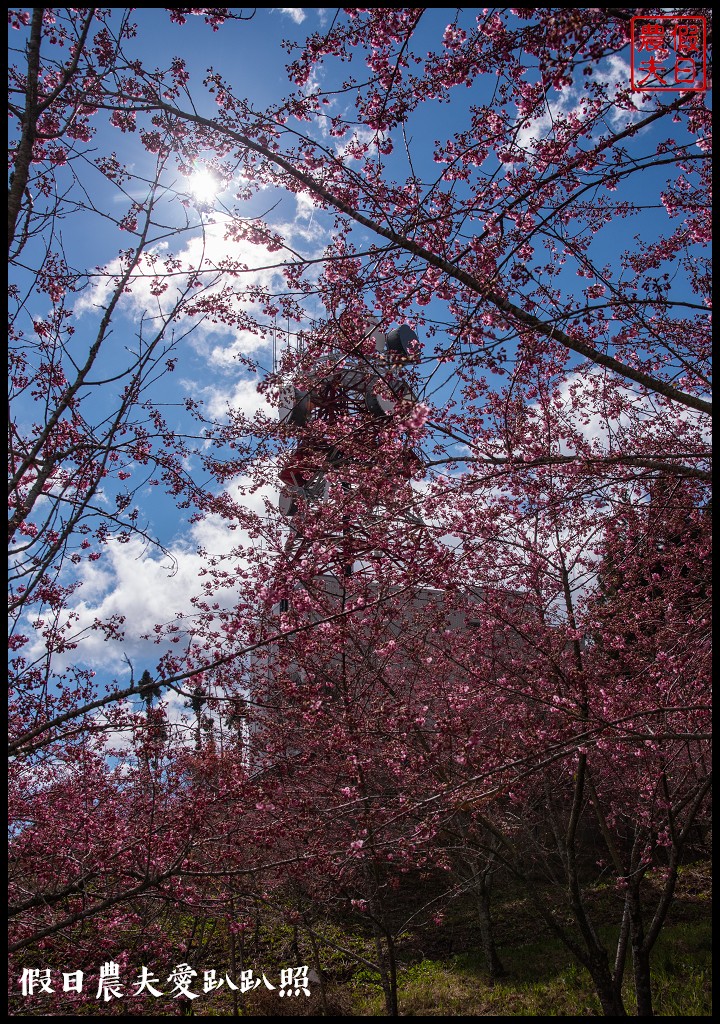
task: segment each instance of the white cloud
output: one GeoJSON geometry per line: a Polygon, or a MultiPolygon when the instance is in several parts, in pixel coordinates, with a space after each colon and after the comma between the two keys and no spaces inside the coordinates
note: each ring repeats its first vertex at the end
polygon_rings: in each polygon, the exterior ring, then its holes
{"type": "MultiPolygon", "coordinates": [[[[205,409],[212,419],[220,421],[226,418],[230,409],[237,409],[249,417],[260,411],[264,412],[269,416],[275,415],[275,411],[265,397],[257,391],[257,380],[245,378],[237,381],[227,386],[223,384],[209,385],[198,390],[205,404],[205,409]]],[[[213,352],[221,352],[224,358],[230,349],[221,349],[213,352]]]]}
{"type": "MultiPolygon", "coordinates": [[[[552,137],[557,125],[563,125],[571,117],[585,118],[584,103],[587,95],[583,88],[572,86],[559,91],[550,93],[544,113],[537,118],[526,120],[518,130],[514,141],[525,152],[540,141],[552,137]]],[[[605,93],[609,98],[619,92],[623,93],[623,102],[610,106],[606,116],[613,130],[619,131],[643,117],[646,112],[642,107],[651,99],[647,94],[631,93],[629,97],[630,108],[625,100],[630,81],[630,64],[621,56],[616,54],[608,57],[596,71],[595,80],[605,82],[605,93]]],[[[518,115],[517,124],[522,119],[518,115]]]]}
{"type": "MultiPolygon", "coordinates": [[[[239,593],[232,570],[247,565],[247,555],[259,545],[244,528],[229,529],[229,522],[217,515],[210,515],[191,526],[188,532],[166,548],[176,567],[174,572],[166,556],[148,550],[147,544],[137,537],[122,544],[113,539],[106,544],[100,561],[83,563],[78,574],[82,585],[68,602],[67,614],[74,616],[72,632],[80,637],[75,650],[53,659],[55,672],[72,663],[93,668],[103,682],[129,673],[125,657],[133,664],[137,677],[146,668],[153,669],[165,651],[175,646],[182,652],[199,621],[198,610],[192,599],[203,594],[203,587],[211,578],[206,572],[211,559],[226,564],[227,584],[213,584],[211,603],[217,603],[218,610],[230,608],[237,600],[252,602],[254,595],[239,593]],[[165,638],[160,645],[143,638],[157,624],[176,624],[182,640],[174,646],[165,638]],[[123,639],[106,639],[102,631],[92,626],[97,621],[107,621],[114,616],[123,616],[123,639]]],[[[225,488],[234,500],[262,518],[265,514],[265,498],[276,504],[276,494],[272,487],[264,486],[253,493],[245,493],[250,478],[242,477],[225,488]]],[[[39,633],[28,649],[27,657],[40,657],[45,643],[39,633]]]]}
{"type": "MultiPolygon", "coordinates": [[[[171,250],[164,241],[145,257],[130,282],[130,291],[121,297],[121,309],[137,323],[142,319],[148,324],[173,319],[182,331],[192,328],[187,340],[209,365],[222,369],[236,368],[236,356],[253,354],[270,348],[269,336],[240,327],[247,313],[262,322],[268,319],[258,310],[256,300],[247,293],[259,288],[273,295],[286,289],[281,264],[293,257],[288,250],[271,251],[243,236],[240,222],[223,214],[215,214],[214,221],[185,240],[181,248],[171,250]],[[162,283],[168,260],[173,260],[167,288],[158,295],[158,280],[162,283]],[[213,310],[214,299],[220,299],[230,316],[229,323],[213,310]],[[202,287],[188,289],[188,281],[202,280],[202,287]],[[238,325],[232,323],[232,316],[238,316],[238,325]]],[[[286,239],[295,251],[301,250],[309,258],[318,257],[329,238],[323,215],[310,196],[296,196],[294,216],[288,220],[268,227],[286,239]]],[[[76,300],[74,311],[77,317],[90,313],[96,315],[108,302],[121,266],[117,259],[107,264],[104,271],[76,300]]]]}
{"type": "Polygon", "coordinates": [[[276,8],[275,10],[291,18],[295,24],[302,24],[306,18],[306,15],[304,9],[298,8],[276,8]]]}
{"type": "MultiPolygon", "coordinates": [[[[187,321],[197,321],[195,334],[204,337],[227,333],[230,329],[211,314],[203,317],[195,311],[199,302],[205,302],[220,295],[225,288],[232,284],[237,294],[228,300],[230,309],[239,312],[252,306],[243,294],[247,288],[257,286],[271,288],[282,286],[282,274],[277,264],[282,263],[283,253],[269,253],[266,248],[230,232],[236,222],[224,215],[216,215],[214,220],[187,240],[182,248],[171,251],[165,242],[159,244],[142,259],[130,282],[130,290],[122,299],[123,308],[137,316],[168,318],[173,314],[180,302],[187,321]],[[180,273],[173,267],[173,276],[164,279],[167,269],[166,260],[171,258],[179,263],[180,273]],[[203,282],[203,287],[188,291],[188,282],[195,278],[203,282]],[[169,286],[157,295],[158,279],[169,286]]],[[[106,305],[113,287],[113,276],[119,273],[119,261],[115,260],[105,266],[105,274],[78,298],[74,310],[76,316],[106,305]]],[[[256,349],[264,344],[263,339],[248,333],[247,340],[256,349]]]]}
{"type": "MultiPolygon", "coordinates": [[[[664,400],[652,395],[638,393],[613,374],[601,367],[594,366],[579,373],[570,374],[560,388],[561,414],[568,424],[567,437],[575,432],[582,441],[591,445],[595,454],[600,456],[625,450],[632,454],[641,453],[653,444],[658,454],[666,450],[668,437],[685,444],[688,450],[702,451],[703,447],[710,448],[711,437],[706,417],[693,410],[671,406],[664,400]]],[[[560,454],[575,454],[575,448],[564,440],[559,447],[560,454]]],[[[533,405],[530,409],[540,411],[539,406],[533,405]]]]}
{"type": "MultiPolygon", "coordinates": [[[[630,81],[630,65],[621,55],[615,54],[608,57],[605,62],[602,75],[607,83],[608,96],[618,90],[622,91],[627,90],[630,81]]],[[[612,107],[609,113],[610,123],[614,129],[621,130],[642,117],[646,111],[642,111],[642,106],[652,100],[650,95],[636,92],[630,94],[630,101],[633,105],[633,109],[618,105],[612,107]]]]}
{"type": "Polygon", "coordinates": [[[346,162],[357,159],[361,159],[360,153],[365,154],[365,147],[370,143],[367,151],[370,155],[376,152],[376,144],[372,141],[378,133],[371,129],[359,128],[354,131],[350,137],[341,142],[337,142],[335,147],[338,158],[346,162]]]}
{"type": "Polygon", "coordinates": [[[328,237],[328,231],[321,216],[316,216],[320,208],[319,202],[311,193],[297,193],[296,198],[296,215],[293,227],[295,234],[310,243],[320,242],[327,245],[328,237]]]}

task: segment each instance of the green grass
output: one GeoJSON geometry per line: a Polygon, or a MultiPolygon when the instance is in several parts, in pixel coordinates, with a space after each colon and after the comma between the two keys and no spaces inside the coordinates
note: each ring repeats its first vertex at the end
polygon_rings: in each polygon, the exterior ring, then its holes
{"type": "MultiPolygon", "coordinates": [[[[501,947],[500,954],[508,973],[501,981],[490,984],[480,953],[473,951],[444,960],[424,960],[401,971],[398,984],[400,1015],[408,1016],[602,1016],[601,1009],[588,974],[574,963],[567,952],[557,940],[549,938],[541,942],[501,947]]],[[[657,944],[652,960],[653,988],[656,1016],[710,1016],[712,1012],[710,978],[711,923],[707,920],[669,924],[657,944]]],[[[377,986],[361,980],[355,986],[354,1015],[385,1016],[383,995],[377,986]]],[[[624,989],[625,1005],[630,1016],[635,1010],[631,977],[627,971],[624,989]]]]}

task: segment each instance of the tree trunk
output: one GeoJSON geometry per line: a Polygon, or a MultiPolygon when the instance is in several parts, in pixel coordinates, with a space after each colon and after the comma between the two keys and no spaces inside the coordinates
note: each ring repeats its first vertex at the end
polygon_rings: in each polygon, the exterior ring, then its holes
{"type": "Polygon", "coordinates": [[[15,157],[14,167],[8,192],[8,249],[12,245],[15,235],[16,225],[29,175],[34,143],[36,138],[38,110],[37,105],[38,82],[43,14],[44,8],[33,9],[30,34],[27,46],[27,80],[22,135],[15,157]]]}
{"type": "Polygon", "coordinates": [[[637,1016],[653,1016],[652,997],[650,971],[650,953],[646,945],[643,918],[638,887],[629,894],[629,908],[631,924],[631,942],[634,982],[637,1004],[637,1016]]]}
{"type": "Polygon", "coordinates": [[[394,951],[390,937],[380,927],[376,920],[373,920],[373,927],[378,965],[385,1001],[387,1016],[398,1016],[396,964],[395,963],[394,951]],[[387,938],[388,955],[386,955],[383,945],[383,937],[387,938]]]}
{"type": "Polygon", "coordinates": [[[603,1012],[603,1016],[627,1016],[621,993],[614,984],[606,959],[597,958],[588,965],[588,970],[591,975],[603,1012]]]}
{"type": "Polygon", "coordinates": [[[506,972],[497,952],[494,937],[490,906],[490,885],[487,879],[488,870],[475,872],[475,884],[476,905],[480,930],[482,947],[491,981],[503,976],[506,972]]]}
{"type": "Polygon", "coordinates": [[[637,1002],[637,1016],[653,1016],[652,996],[649,953],[641,946],[637,948],[633,940],[632,950],[634,979],[637,1002]]]}
{"type": "Polygon", "coordinates": [[[386,938],[388,953],[388,971],[390,987],[391,1001],[391,1005],[390,1012],[392,1016],[398,1016],[397,979],[397,968],[394,945],[394,941],[389,933],[386,933],[386,938]]]}
{"type": "Polygon", "coordinates": [[[323,1014],[325,1016],[330,1016],[327,1000],[327,994],[324,975],[320,959],[319,951],[316,939],[312,929],[308,927],[307,930],[310,943],[312,950],[314,968],[318,976],[318,982],[323,1014]]]}
{"type": "MultiPolygon", "coordinates": [[[[238,968],[236,952],[236,938],[234,928],[236,921],[234,900],[232,896],[230,898],[231,926],[229,930],[229,938],[230,968],[234,981],[237,981],[238,975],[238,968]]],[[[232,1004],[233,1008],[232,1015],[236,1017],[240,1016],[239,1005],[236,986],[232,988],[232,1004]]]]}

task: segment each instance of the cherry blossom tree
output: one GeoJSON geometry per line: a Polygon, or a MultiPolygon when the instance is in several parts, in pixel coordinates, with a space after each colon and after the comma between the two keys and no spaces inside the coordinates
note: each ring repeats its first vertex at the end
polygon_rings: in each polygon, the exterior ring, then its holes
{"type": "MultiPolygon", "coordinates": [[[[191,331],[213,310],[236,315],[221,295],[209,305],[207,295],[222,286],[220,273],[198,280],[200,263],[165,254],[165,238],[205,237],[206,222],[188,184],[167,167],[171,147],[149,153],[149,172],[135,172],[119,159],[106,138],[108,117],[100,115],[95,96],[109,66],[129,83],[138,67],[124,52],[137,31],[128,12],[36,9],[10,12],[11,29],[20,41],[10,80],[11,176],[9,191],[10,339],[8,455],[9,459],[11,851],[11,944],[15,950],[52,948],[52,961],[72,935],[82,964],[106,950],[161,952],[168,947],[157,921],[163,907],[180,906],[182,891],[172,889],[200,837],[193,808],[209,804],[195,763],[211,756],[207,747],[191,756],[182,724],[169,721],[158,672],[131,671],[124,684],[88,664],[87,643],[96,635],[110,643],[124,638],[122,611],[80,622],[75,600],[90,572],[115,545],[156,552],[172,574],[175,557],[147,520],[141,495],[148,487],[163,493],[180,514],[201,516],[216,497],[203,470],[198,477],[189,467],[193,450],[210,451],[220,440],[188,417],[181,426],[164,390],[191,331]],[[115,252],[93,248],[104,225],[110,225],[115,252]],[[132,325],[122,311],[132,297],[145,304],[132,325]]],[[[172,20],[183,22],[189,14],[205,15],[213,30],[238,14],[214,9],[169,11],[172,20]]],[[[129,121],[111,113],[108,124],[120,143],[129,121]]],[[[242,758],[230,749],[224,762],[242,775],[242,758]]],[[[199,675],[191,669],[184,699],[193,700],[199,675]]],[[[172,610],[146,627],[162,633],[172,610]]],[[[240,465],[247,454],[236,438],[234,450],[240,465]]]]}
{"type": "MultiPolygon", "coordinates": [[[[22,46],[11,72],[10,293],[10,566],[15,945],[19,950],[97,920],[117,946],[148,907],[237,910],[269,883],[371,920],[389,1015],[397,1013],[393,887],[409,873],[471,866],[473,879],[497,864],[527,884],[539,915],[591,974],[605,1015],[626,1015],[621,989],[629,948],[639,1015],[652,1015],[649,956],[669,911],[682,857],[706,811],[709,782],[709,262],[710,115],[703,91],[632,92],[628,75],[629,9],[347,9],[290,55],[288,96],[261,111],[216,71],[194,84],[182,58],[152,69],[134,54],[135,14],[92,9],[11,11],[22,46]],[[123,637],[122,613],[82,618],[82,584],[117,543],[174,552],[143,518],[143,487],[164,491],[174,509],[230,538],[218,554],[204,549],[190,604],[146,625],[160,652],[157,668],[123,684],[97,676],[82,654],[89,636],[123,637]],[[259,386],[274,406],[291,390],[306,411],[280,420],[234,407],[221,419],[189,393],[168,404],[169,375],[187,363],[190,334],[209,323],[270,340],[280,317],[297,340],[259,386]],[[327,233],[323,250],[298,244],[273,208],[286,198],[309,205],[327,233]],[[617,889],[619,942],[612,953],[599,937],[588,893],[608,878],[617,889]],[[90,236],[95,220],[113,224],[119,243],[91,266],[63,224],[90,236]],[[192,171],[202,165],[234,191],[220,216],[192,194],[192,171]],[[378,354],[373,330],[409,323],[422,341],[402,355],[378,354]],[[360,403],[346,400],[336,382],[349,369],[373,382],[360,403]],[[126,140],[138,138],[148,172],[136,172],[116,155],[126,140]],[[279,483],[285,501],[253,512],[247,498],[279,483]],[[193,711],[187,723],[170,718],[177,697],[193,711]],[[259,195],[274,197],[259,217],[246,204],[259,195]],[[131,332],[121,314],[131,301],[137,317],[131,332]]],[[[171,20],[242,33],[232,9],[170,9],[171,20]]],[[[150,914],[142,922],[149,949],[163,942],[150,914]]],[[[493,936],[480,889],[489,962],[493,936]]]]}

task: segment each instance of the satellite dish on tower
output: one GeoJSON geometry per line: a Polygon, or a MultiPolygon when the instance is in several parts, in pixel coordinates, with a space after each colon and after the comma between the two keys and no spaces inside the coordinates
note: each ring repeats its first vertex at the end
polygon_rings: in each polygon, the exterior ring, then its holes
{"type": "Polygon", "coordinates": [[[381,417],[388,415],[394,410],[395,405],[395,401],[383,397],[383,396],[376,394],[371,386],[366,392],[364,397],[367,410],[374,415],[381,417]]]}
{"type": "Polygon", "coordinates": [[[279,418],[281,422],[288,422],[303,427],[307,422],[314,405],[311,396],[308,392],[302,392],[292,386],[288,386],[281,391],[279,409],[279,418]]]}
{"type": "Polygon", "coordinates": [[[386,350],[386,336],[380,327],[380,321],[373,317],[367,319],[368,331],[365,336],[366,339],[371,338],[374,340],[376,353],[381,354],[386,350]]]}
{"type": "Polygon", "coordinates": [[[404,324],[390,331],[386,336],[386,350],[390,353],[397,355],[404,359],[414,359],[417,354],[417,348],[416,344],[419,340],[415,332],[408,325],[404,324]]]}

